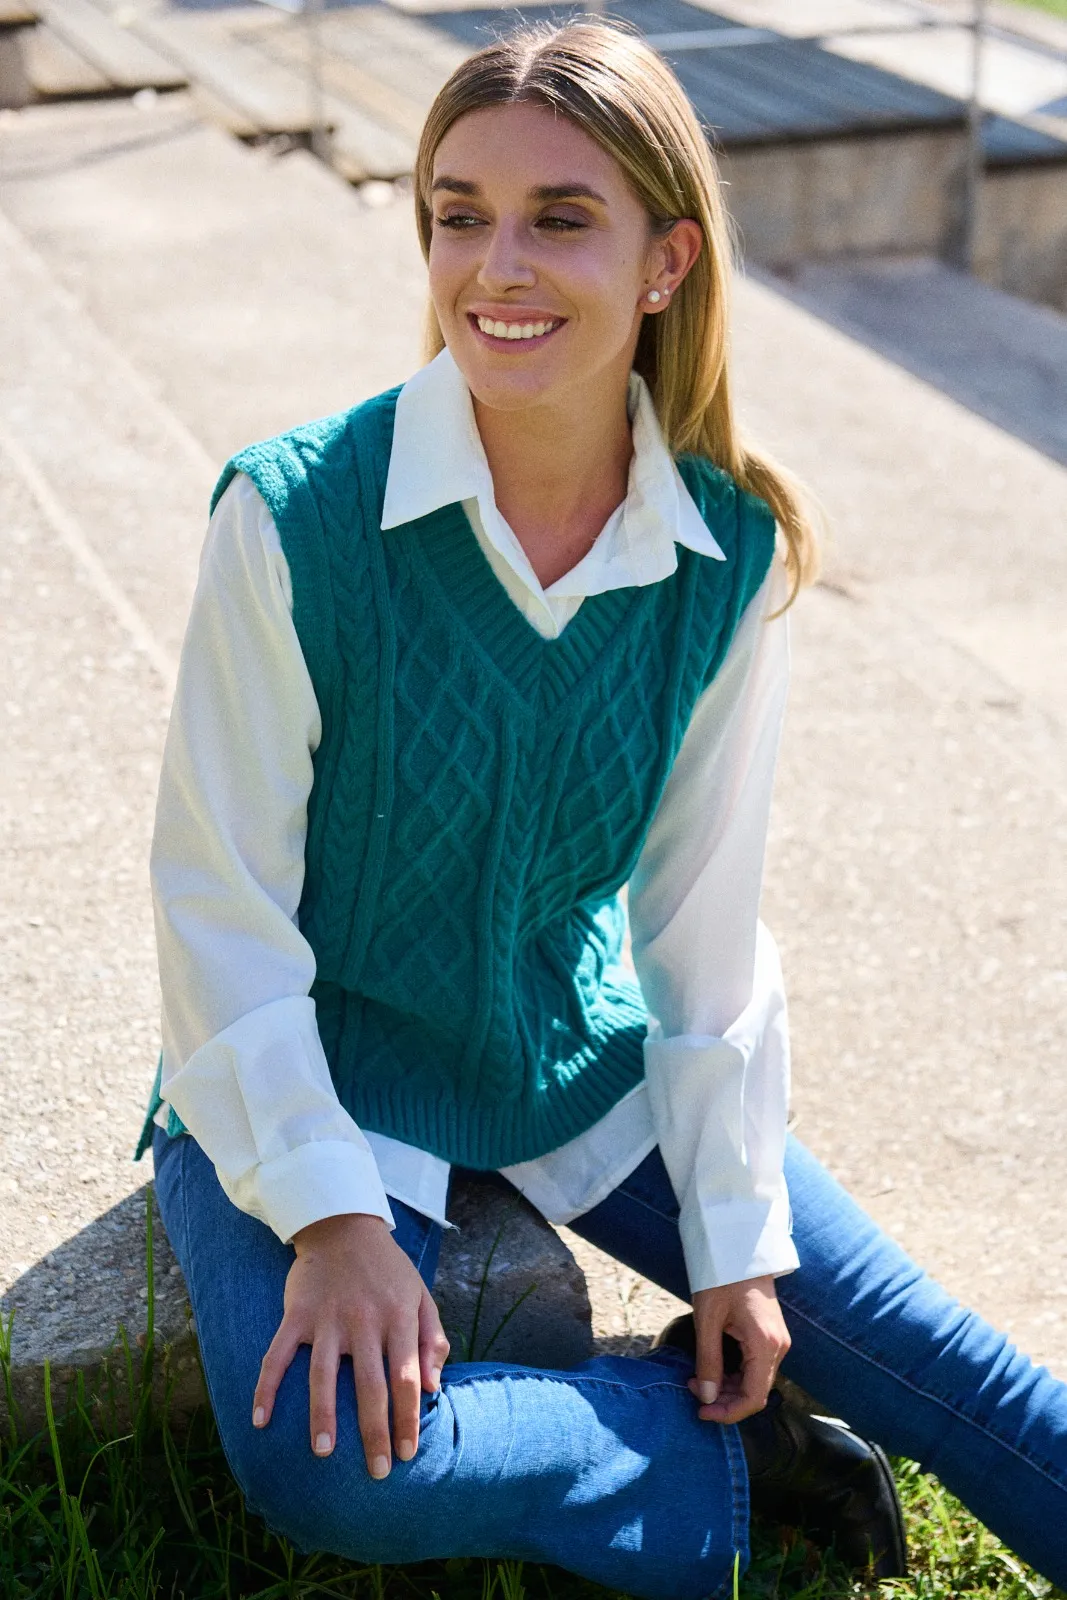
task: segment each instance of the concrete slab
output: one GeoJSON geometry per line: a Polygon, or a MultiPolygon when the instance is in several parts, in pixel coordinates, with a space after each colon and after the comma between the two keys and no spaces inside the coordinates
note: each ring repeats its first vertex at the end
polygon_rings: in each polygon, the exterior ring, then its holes
{"type": "Polygon", "coordinates": [[[765,280],[783,293],[1002,428],[1067,467],[1067,316],[1006,294],[930,258],[901,256],[799,263],[794,269],[766,276],[765,280]]]}
{"type": "MultiPolygon", "coordinates": [[[[1064,468],[764,284],[741,285],[737,345],[742,407],[755,433],[811,479],[834,520],[827,583],[796,612],[797,673],[768,880],[767,914],[784,947],[793,1000],[800,1130],[924,1262],[1067,1375],[1067,1330],[1060,1304],[1064,1022],[1063,725],[1064,468]]],[[[237,150],[237,166],[211,141],[190,134],[179,159],[168,137],[134,149],[78,131],[91,159],[77,168],[58,124],[29,120],[20,174],[0,180],[0,200],[67,285],[76,284],[96,323],[217,458],[246,439],[384,386],[414,363],[421,296],[419,266],[404,207],[367,214],[323,172],[237,150]],[[162,215],[173,183],[173,223],[162,215]]],[[[140,977],[127,957],[122,986],[60,1012],[94,1041],[77,1092],[90,1114],[115,1070],[103,1035],[128,1038],[129,1097],[108,1133],[116,1152],[135,1128],[155,1017],[146,940],[140,977]]],[[[25,1003],[20,1023],[32,1061],[15,1117],[29,1151],[50,1092],[57,1007],[47,949],[25,1003]]],[[[588,1251],[599,1335],[628,1343],[652,1333],[670,1310],[588,1251]]],[[[53,473],[66,397],[47,360],[32,367],[45,399],[23,398],[24,441],[42,472],[53,473]]],[[[112,1203],[91,1189],[39,1225],[49,1248],[112,1203]]],[[[153,773],[124,774],[131,850],[142,849],[153,773]]],[[[102,871],[101,833],[83,832],[69,870],[102,871]]],[[[90,962],[97,929],[90,918],[65,959],[90,962]]],[[[101,785],[107,774],[110,692],[99,701],[101,785]]],[[[59,1117],[49,1138],[43,1186],[59,1181],[59,1117]]],[[[44,749],[55,744],[45,707],[31,704],[44,749]]],[[[176,614],[143,590],[149,625],[176,614]]],[[[42,851],[67,791],[57,789],[59,810],[36,824],[42,851]]],[[[142,571],[126,544],[109,571],[142,571]]],[[[15,585],[39,581],[19,566],[15,585]]]]}
{"type": "MultiPolygon", "coordinates": [[[[1002,675],[1012,697],[1025,696],[1062,726],[1067,715],[1067,694],[1062,671],[1066,640],[1062,601],[1067,585],[1067,471],[1059,464],[805,309],[751,281],[738,301],[738,368],[744,408],[753,432],[810,481],[829,513],[828,577],[848,592],[881,592],[1002,675]]],[[[984,335],[972,323],[978,367],[984,335]]],[[[986,339],[997,341],[991,300],[986,339]]]]}
{"type": "Polygon", "coordinates": [[[412,243],[410,197],[398,190],[395,203],[370,210],[347,184],[301,150],[278,158],[265,149],[252,150],[198,120],[185,97],[168,97],[145,112],[123,105],[33,108],[6,125],[0,151],[0,206],[47,256],[57,277],[111,333],[118,348],[157,385],[157,392],[219,464],[243,443],[346,405],[404,378],[419,357],[422,269],[412,243]]]}
{"type": "MultiPolygon", "coordinates": [[[[5,755],[0,772],[0,844],[3,914],[0,918],[0,1305],[14,1312],[15,1393],[31,1421],[39,1417],[41,1365],[47,1356],[62,1372],[101,1358],[121,1321],[133,1342],[145,1329],[144,1170],[131,1165],[131,1135],[144,1099],[146,1065],[158,1049],[156,982],[146,857],[167,706],[167,691],[16,470],[0,436],[0,643],[4,688],[0,717],[5,755]]],[[[185,1329],[184,1297],[166,1241],[157,1238],[157,1316],[164,1334],[180,1342],[185,1329]]]]}

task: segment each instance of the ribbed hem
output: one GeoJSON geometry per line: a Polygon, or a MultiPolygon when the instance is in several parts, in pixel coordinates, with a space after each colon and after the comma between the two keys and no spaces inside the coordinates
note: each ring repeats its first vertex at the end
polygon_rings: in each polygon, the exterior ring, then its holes
{"type": "Polygon", "coordinates": [[[341,1094],[342,1104],[361,1129],[382,1133],[411,1144],[454,1164],[488,1172],[534,1159],[560,1147],[592,1126],[639,1083],[644,1075],[643,1040],[635,1034],[613,1039],[611,1053],[592,1057],[567,1081],[546,1086],[534,1099],[528,1096],[501,1104],[474,1103],[417,1092],[403,1084],[376,1085],[358,1081],[346,1085],[341,1094]]]}

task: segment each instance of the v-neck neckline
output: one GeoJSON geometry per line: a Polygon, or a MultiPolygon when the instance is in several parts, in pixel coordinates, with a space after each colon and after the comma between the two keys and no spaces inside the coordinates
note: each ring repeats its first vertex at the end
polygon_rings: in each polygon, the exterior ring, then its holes
{"type": "Polygon", "coordinates": [[[636,586],[621,587],[584,597],[578,610],[557,636],[543,636],[514,600],[481,547],[462,504],[455,502],[409,524],[417,554],[416,564],[433,587],[444,610],[453,616],[476,648],[508,684],[528,699],[551,685],[555,690],[552,699],[564,699],[588,669],[612,648],[642,598],[636,586]]]}

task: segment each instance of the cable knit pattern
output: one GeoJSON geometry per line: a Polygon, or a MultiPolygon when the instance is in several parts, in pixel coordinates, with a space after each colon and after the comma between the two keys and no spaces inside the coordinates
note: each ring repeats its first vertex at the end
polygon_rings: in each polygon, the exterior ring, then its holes
{"type": "Polygon", "coordinates": [[[384,533],[380,525],[397,390],[248,450],[227,465],[215,500],[237,470],[251,475],[274,517],[292,574],[295,623],[320,705],[324,733],[314,761],[300,925],[317,957],[315,997],[319,1028],[340,1099],[358,1123],[470,1167],[491,1169],[540,1156],[590,1126],[641,1079],[647,1018],[639,987],[619,963],[626,918],[616,895],[633,870],[696,701],[722,663],[743,611],[765,577],[774,549],[771,511],[705,460],[682,457],[678,469],[727,559],[716,561],[680,546],[677,571],[661,582],[589,596],[558,639],[544,639],[510,599],[486,560],[458,504],[384,533]]]}

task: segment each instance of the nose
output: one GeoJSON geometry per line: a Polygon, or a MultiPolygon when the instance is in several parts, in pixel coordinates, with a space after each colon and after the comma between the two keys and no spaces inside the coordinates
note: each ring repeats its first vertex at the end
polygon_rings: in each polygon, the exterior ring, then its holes
{"type": "Polygon", "coordinates": [[[500,294],[510,289],[532,287],[536,281],[536,273],[528,258],[526,231],[518,223],[501,220],[487,231],[485,252],[478,273],[479,284],[487,293],[500,294]]]}

